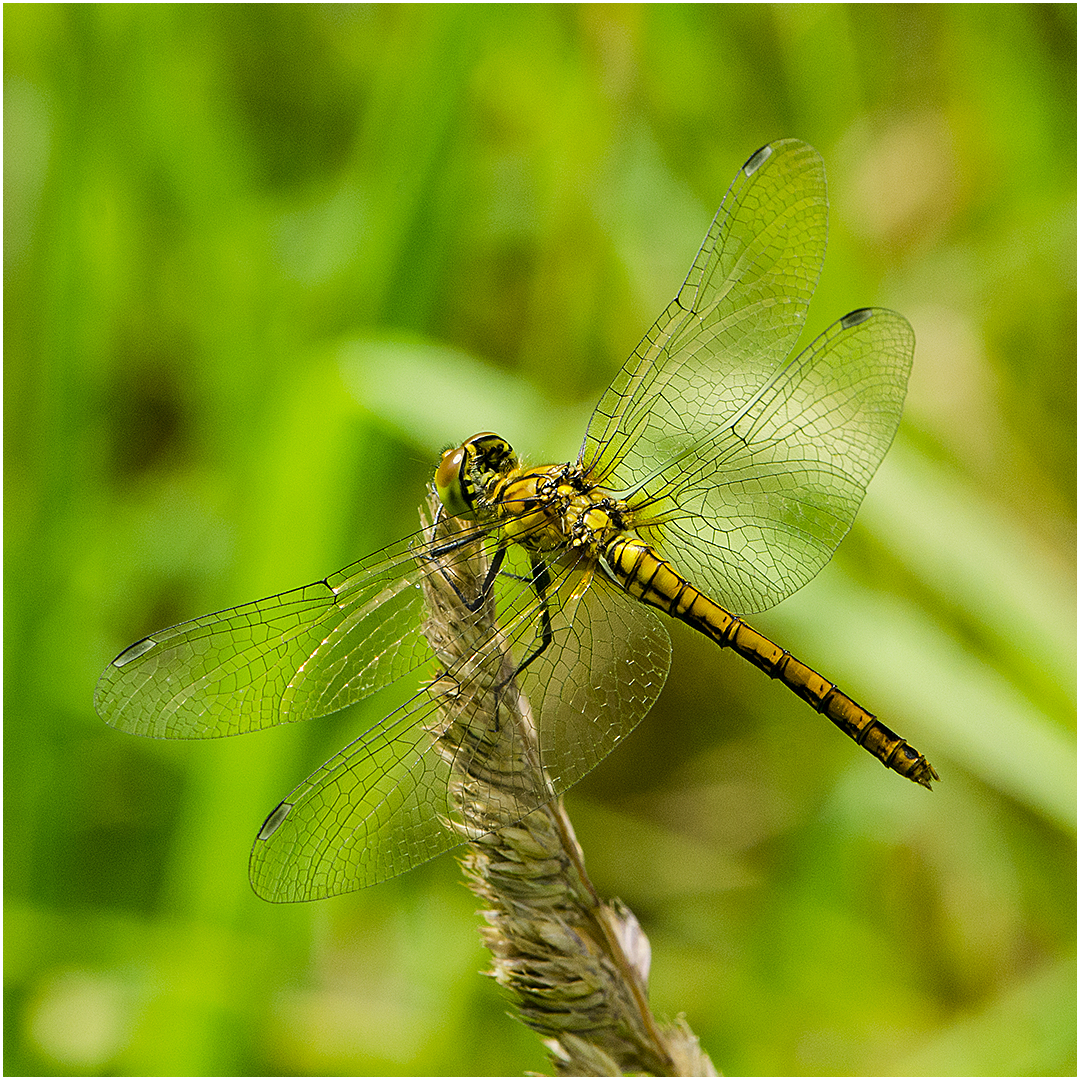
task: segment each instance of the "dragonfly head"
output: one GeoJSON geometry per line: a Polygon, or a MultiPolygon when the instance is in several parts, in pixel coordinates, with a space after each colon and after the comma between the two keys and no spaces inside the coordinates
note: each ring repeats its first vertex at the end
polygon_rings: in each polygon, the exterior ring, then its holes
{"type": "Polygon", "coordinates": [[[473,516],[490,498],[493,486],[499,479],[518,467],[518,457],[508,442],[494,433],[484,432],[473,436],[460,446],[445,451],[435,473],[435,487],[445,509],[451,516],[473,516]]]}

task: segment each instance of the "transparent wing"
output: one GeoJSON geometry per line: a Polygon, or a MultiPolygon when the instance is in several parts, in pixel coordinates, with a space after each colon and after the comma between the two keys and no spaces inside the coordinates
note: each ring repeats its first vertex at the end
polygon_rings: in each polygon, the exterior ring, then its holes
{"type": "Polygon", "coordinates": [[[740,410],[788,356],[804,324],[807,308],[823,263],[827,237],[827,205],[823,161],[814,149],[794,139],[765,146],[749,159],[729,189],[680,292],[617,374],[592,415],[578,462],[591,481],[620,493],[700,440],[703,433],[740,410]]]}
{"type": "Polygon", "coordinates": [[[393,877],[479,834],[510,823],[566,790],[607,754],[648,711],[667,675],[669,648],[666,632],[651,612],[602,580],[570,564],[553,578],[546,606],[539,601],[519,549],[511,549],[497,588],[497,629],[434,680],[433,684],[328,761],[293,792],[269,818],[253,848],[249,870],[256,892],[270,901],[308,900],[353,890],[393,877]],[[512,716],[525,709],[544,771],[542,782],[530,777],[521,763],[530,757],[529,740],[513,726],[512,716]],[[452,777],[468,771],[471,810],[465,814],[453,795],[452,777]],[[495,751],[505,766],[484,768],[466,759],[495,751]],[[439,746],[436,735],[455,724],[459,732],[447,745],[439,746]],[[544,610],[550,619],[551,640],[544,646],[544,610]],[[517,666],[531,656],[529,664],[513,679],[517,666]]]}
{"type": "Polygon", "coordinates": [[[880,309],[859,309],[835,323],[769,381],[739,409],[644,479],[632,499],[634,526],[688,578],[734,612],[748,613],[770,607],[805,584],[824,566],[851,525],[868,484],[891,443],[899,421],[914,351],[914,334],[908,322],[896,312],[880,309]]]}
{"type": "Polygon", "coordinates": [[[666,630],[653,610],[630,597],[597,570],[582,592],[580,575],[564,575],[555,594],[552,645],[527,667],[520,680],[537,720],[542,764],[557,793],[569,788],[600,762],[648,713],[666,681],[670,663],[670,641],[666,630]]]}
{"type": "Polygon", "coordinates": [[[436,750],[427,728],[435,724],[440,705],[423,693],[388,716],[325,763],[293,791],[268,818],[253,846],[249,869],[252,886],[261,897],[274,903],[311,900],[359,889],[393,877],[465,841],[451,826],[454,810],[450,800],[450,765],[436,750]]]}
{"type": "Polygon", "coordinates": [[[420,631],[424,604],[419,582],[431,570],[433,555],[422,557],[432,547],[424,533],[417,533],[317,583],[167,628],[129,647],[109,665],[96,685],[95,711],[110,725],[134,734],[177,739],[221,737],[329,714],[358,701],[431,659],[431,651],[420,631]]]}

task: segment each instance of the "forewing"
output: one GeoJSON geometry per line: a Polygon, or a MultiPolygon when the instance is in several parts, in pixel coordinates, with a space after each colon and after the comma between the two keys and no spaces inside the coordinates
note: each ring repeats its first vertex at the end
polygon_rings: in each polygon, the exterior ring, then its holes
{"type": "Polygon", "coordinates": [[[739,411],[788,356],[804,324],[807,308],[823,263],[827,237],[827,204],[823,161],[814,149],[794,139],[763,147],[745,164],[726,195],[680,292],[620,370],[593,413],[579,459],[590,481],[621,493],[632,488],[660,464],[678,456],[721,421],[739,411]]]}
{"type": "Polygon", "coordinates": [[[120,654],[102,674],[95,692],[95,710],[109,724],[130,733],[165,738],[205,738],[227,736],[328,714],[358,701],[432,658],[420,629],[424,604],[418,583],[430,564],[416,557],[429,546],[425,534],[417,533],[323,580],[295,590],[176,625],[140,641],[120,654]]]}
{"type": "Polygon", "coordinates": [[[908,322],[895,311],[862,308],[837,321],[763,387],[744,407],[650,478],[634,498],[633,525],[685,576],[723,605],[743,614],[768,608],[804,585],[824,566],[851,525],[869,483],[893,439],[902,410],[914,349],[914,334],[908,322]]]}

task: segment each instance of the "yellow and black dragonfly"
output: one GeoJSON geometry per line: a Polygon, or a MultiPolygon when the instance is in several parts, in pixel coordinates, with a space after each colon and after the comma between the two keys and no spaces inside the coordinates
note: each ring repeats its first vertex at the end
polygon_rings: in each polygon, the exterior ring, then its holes
{"type": "Polygon", "coordinates": [[[564,791],[598,763],[649,711],[667,676],[671,645],[657,611],[684,622],[781,681],[893,771],[929,788],[938,775],[923,756],[825,678],[751,628],[740,616],[769,608],[802,587],[825,565],[848,529],[898,426],[915,340],[907,320],[890,310],[863,308],[849,313],[791,359],[825,256],[827,200],[823,162],[811,146],[790,139],[763,147],[746,162],[731,186],[679,293],[620,370],[593,413],[575,462],[529,468],[499,436],[482,432],[443,456],[434,481],[444,512],[459,524],[455,541],[427,529],[308,586],[171,627],[129,646],[107,668],[96,687],[95,708],[108,723],[132,734],[183,739],[227,736],[333,713],[408,675],[414,680],[415,695],[319,768],[269,815],[254,843],[250,869],[254,889],[270,901],[306,900],[352,890],[392,877],[462,842],[448,794],[449,765],[430,737],[440,696],[432,687],[452,683],[499,651],[514,656],[511,683],[529,698],[545,787],[522,812],[564,791]],[[493,609],[498,629],[450,671],[437,660],[425,635],[424,579],[447,574],[447,556],[464,543],[482,550],[488,570],[463,603],[493,609]]]}

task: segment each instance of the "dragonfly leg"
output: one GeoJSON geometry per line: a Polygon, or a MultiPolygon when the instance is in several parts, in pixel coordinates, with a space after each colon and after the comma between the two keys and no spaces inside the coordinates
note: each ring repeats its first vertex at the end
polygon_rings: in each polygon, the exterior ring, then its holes
{"type": "Polygon", "coordinates": [[[498,710],[503,691],[514,682],[519,675],[550,646],[553,640],[553,630],[547,596],[551,583],[550,575],[547,564],[537,555],[531,553],[530,558],[533,573],[530,581],[540,602],[540,642],[521,662],[516,665],[511,673],[496,689],[495,728],[499,728],[498,710]]]}
{"type": "Polygon", "coordinates": [[[533,572],[531,582],[540,602],[541,640],[538,646],[524,659],[518,664],[513,676],[515,677],[522,672],[549,647],[553,639],[553,633],[547,595],[551,582],[547,564],[538,556],[532,554],[531,561],[533,572]]]}
{"type": "Polygon", "coordinates": [[[475,537],[469,536],[462,539],[449,542],[431,550],[424,558],[428,561],[436,563],[436,568],[454,592],[460,602],[472,613],[476,613],[490,595],[506,554],[506,546],[501,544],[492,558],[483,583],[476,597],[470,600],[462,593],[450,572],[440,561],[444,556],[462,548],[475,541],[475,537]]]}

